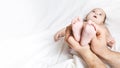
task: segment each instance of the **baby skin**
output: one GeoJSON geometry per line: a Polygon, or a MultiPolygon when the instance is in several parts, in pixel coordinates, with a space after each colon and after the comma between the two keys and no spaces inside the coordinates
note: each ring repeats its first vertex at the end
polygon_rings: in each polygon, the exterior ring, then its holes
{"type": "MultiPolygon", "coordinates": [[[[109,31],[105,25],[106,14],[105,13],[101,8],[97,8],[93,9],[93,10],[89,12],[85,18],[85,20],[84,20],[79,17],[74,18],[69,26],[71,28],[72,32],[73,35],[76,41],[80,42],[81,45],[85,45],[89,43],[90,43],[90,39],[85,39],[90,36],[92,35],[88,34],[87,33],[86,31],[89,29],[89,31],[97,32],[96,31],[96,30],[94,26],[96,26],[96,25],[102,28],[102,29],[106,34],[105,35],[106,39],[106,43],[108,43],[105,45],[109,45],[107,46],[112,47],[115,42],[109,31]]],[[[54,37],[55,41],[59,40],[60,38],[65,36],[65,32],[66,28],[64,28],[62,29],[56,33],[54,37]]],[[[96,33],[96,35],[99,35],[99,33],[96,33]]]]}
{"type": "Polygon", "coordinates": [[[81,45],[88,45],[90,42],[94,34],[95,35],[96,34],[96,30],[92,21],[90,20],[87,22],[83,22],[83,21],[80,17],[76,17],[78,18],[73,19],[71,23],[72,25],[72,27],[73,35],[76,41],[80,42],[81,45]],[[92,35],[91,33],[92,31],[92,35]]]}

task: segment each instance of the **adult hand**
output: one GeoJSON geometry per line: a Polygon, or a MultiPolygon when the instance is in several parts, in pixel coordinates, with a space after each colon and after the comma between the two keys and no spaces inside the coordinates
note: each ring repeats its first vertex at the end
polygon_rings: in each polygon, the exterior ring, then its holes
{"type": "Polygon", "coordinates": [[[90,49],[89,45],[83,46],[80,45],[79,42],[77,42],[74,38],[72,33],[72,29],[71,25],[66,28],[65,39],[67,43],[68,43],[71,48],[80,53],[85,53],[84,52],[85,51],[90,50],[90,49]],[[82,52],[82,51],[83,51],[83,52],[82,52]]]}
{"type": "Polygon", "coordinates": [[[70,47],[79,53],[87,64],[89,68],[105,68],[105,64],[93,53],[90,49],[90,46],[88,45],[82,46],[78,43],[80,42],[78,42],[73,38],[71,26],[68,26],[66,29],[65,39],[68,43],[70,47]],[[93,61],[94,61],[94,62],[93,63],[93,61]]]}
{"type": "Polygon", "coordinates": [[[96,27],[98,34],[96,37],[95,35],[91,42],[91,47],[92,51],[100,57],[113,68],[119,68],[120,66],[120,53],[118,52],[113,51],[111,50],[106,46],[107,44],[106,45],[105,32],[104,34],[105,30],[104,32],[103,29],[98,27],[97,25],[96,27]]]}
{"type": "Polygon", "coordinates": [[[108,50],[107,44],[106,41],[106,35],[104,29],[100,27],[99,26],[94,24],[94,25],[96,29],[96,36],[94,36],[91,42],[91,48],[95,53],[99,55],[101,52],[102,54],[107,50],[108,50]]]}

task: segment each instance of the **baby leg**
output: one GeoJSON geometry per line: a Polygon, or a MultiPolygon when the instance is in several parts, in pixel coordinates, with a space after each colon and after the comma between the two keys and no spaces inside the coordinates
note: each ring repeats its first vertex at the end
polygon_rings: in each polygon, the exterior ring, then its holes
{"type": "Polygon", "coordinates": [[[83,25],[83,21],[80,17],[76,17],[78,18],[73,19],[71,23],[72,25],[72,27],[73,35],[76,41],[80,41],[81,30],[83,25]]]}
{"type": "Polygon", "coordinates": [[[82,35],[80,43],[82,46],[87,45],[89,44],[92,39],[96,34],[96,33],[95,29],[93,25],[88,23],[89,24],[86,24],[83,28],[82,35]]]}

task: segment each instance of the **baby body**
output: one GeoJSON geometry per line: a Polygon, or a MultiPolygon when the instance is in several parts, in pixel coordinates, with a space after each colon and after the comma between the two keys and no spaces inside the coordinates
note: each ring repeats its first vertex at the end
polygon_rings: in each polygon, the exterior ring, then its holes
{"type": "MultiPolygon", "coordinates": [[[[85,34],[88,32],[86,32],[89,28],[89,31],[95,32],[98,37],[99,35],[100,34],[96,32],[96,27],[94,26],[98,26],[105,32],[104,36],[105,34],[106,41],[106,45],[109,45],[107,46],[112,47],[115,42],[115,41],[111,35],[108,29],[105,24],[106,16],[105,12],[100,8],[96,8],[94,9],[88,13],[84,20],[82,18],[78,17],[74,18],[69,26],[72,30],[72,33],[76,41],[77,41],[82,45],[86,45],[90,43],[91,39],[93,36],[92,36],[88,34],[85,34]],[[88,37],[92,37],[89,39],[85,39],[88,37]]],[[[54,37],[55,41],[59,40],[60,38],[65,36],[65,32],[66,28],[64,28],[62,29],[56,33],[54,37]]]]}

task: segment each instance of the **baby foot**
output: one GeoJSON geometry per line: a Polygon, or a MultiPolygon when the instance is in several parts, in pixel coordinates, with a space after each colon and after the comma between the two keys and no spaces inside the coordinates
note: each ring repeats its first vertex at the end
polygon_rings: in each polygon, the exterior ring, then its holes
{"type": "Polygon", "coordinates": [[[71,23],[72,25],[72,27],[73,35],[76,41],[80,41],[80,37],[81,31],[83,25],[83,21],[80,17],[76,17],[78,18],[73,19],[71,23]]]}
{"type": "MultiPolygon", "coordinates": [[[[94,37],[96,33],[95,28],[93,25],[88,23],[89,24],[86,24],[83,28],[82,35],[80,43],[82,46],[88,45],[89,44],[93,37],[93,35],[94,37]]],[[[92,21],[87,21],[90,22],[92,21]]]]}

